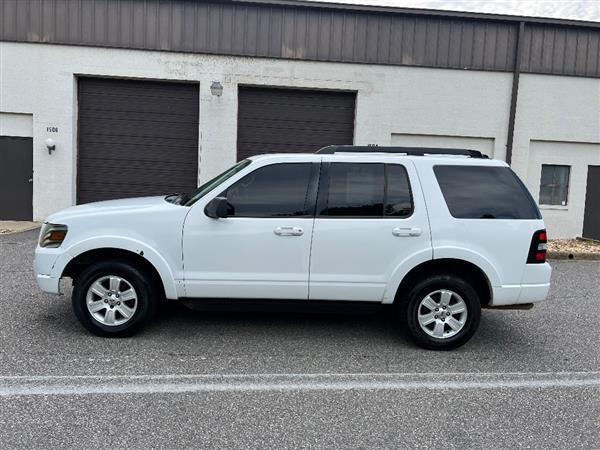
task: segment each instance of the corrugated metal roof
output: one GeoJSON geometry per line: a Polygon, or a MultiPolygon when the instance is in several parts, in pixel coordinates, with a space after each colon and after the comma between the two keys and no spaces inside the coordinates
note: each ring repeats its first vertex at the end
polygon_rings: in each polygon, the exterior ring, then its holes
{"type": "Polygon", "coordinates": [[[522,72],[600,77],[600,27],[593,23],[420,10],[411,10],[276,0],[198,1],[184,0],[0,0],[0,40],[12,41],[80,45],[322,61],[381,64],[500,71],[513,71],[519,20],[526,20],[522,72]]]}

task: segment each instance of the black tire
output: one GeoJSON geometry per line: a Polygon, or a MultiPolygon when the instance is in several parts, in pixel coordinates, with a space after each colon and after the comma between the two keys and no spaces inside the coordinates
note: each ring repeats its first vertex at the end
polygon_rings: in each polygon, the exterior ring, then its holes
{"type": "Polygon", "coordinates": [[[140,331],[155,315],[159,301],[159,297],[150,280],[145,273],[129,263],[116,260],[99,261],[80,272],[74,282],[72,297],[72,305],[75,315],[86,329],[96,335],[104,337],[128,337],[140,331]],[[137,308],[128,321],[119,325],[105,325],[94,318],[88,309],[86,302],[87,293],[92,283],[104,276],[115,275],[122,278],[135,289],[137,296],[137,308]]]}
{"type": "MultiPolygon", "coordinates": [[[[407,295],[400,301],[399,308],[401,325],[403,329],[416,344],[423,348],[433,350],[451,350],[461,346],[469,341],[478,328],[481,314],[481,305],[479,297],[476,292],[466,280],[451,274],[433,274],[415,284],[407,295]],[[438,290],[447,290],[452,291],[460,296],[466,305],[467,312],[463,327],[453,337],[439,338],[429,335],[421,328],[418,317],[420,302],[431,293],[438,290]]],[[[451,330],[447,325],[445,329],[451,330]]]]}

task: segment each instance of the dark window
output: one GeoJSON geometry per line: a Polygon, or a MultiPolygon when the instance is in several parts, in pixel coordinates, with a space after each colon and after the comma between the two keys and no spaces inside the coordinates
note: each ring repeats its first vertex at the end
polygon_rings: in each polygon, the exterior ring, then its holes
{"type": "Polygon", "coordinates": [[[523,184],[509,167],[500,167],[466,166],[449,165],[433,167],[435,174],[452,217],[472,219],[541,219],[540,213],[533,199],[523,184]]]}
{"type": "Polygon", "coordinates": [[[397,164],[387,164],[386,169],[387,190],[386,195],[385,216],[403,217],[407,217],[412,214],[413,206],[412,196],[407,172],[404,166],[397,164]]]}
{"type": "Polygon", "coordinates": [[[321,214],[331,216],[338,216],[383,217],[384,191],[384,164],[356,163],[332,163],[330,167],[330,173],[327,207],[321,214]]]}
{"type": "Polygon", "coordinates": [[[412,214],[413,204],[411,191],[407,173],[405,167],[398,164],[362,163],[331,163],[329,171],[329,182],[326,206],[322,209],[320,214],[332,217],[366,217],[370,218],[395,217],[407,217],[412,214]]]}
{"type": "Polygon", "coordinates": [[[307,206],[306,204],[311,174],[311,163],[287,163],[266,166],[258,169],[249,174],[228,188],[222,195],[226,197],[230,206],[229,215],[236,217],[289,217],[306,215],[307,206]]]}
{"type": "Polygon", "coordinates": [[[539,203],[547,205],[559,205],[566,206],[568,201],[568,193],[570,170],[570,166],[554,165],[542,165],[541,180],[539,203]]]}

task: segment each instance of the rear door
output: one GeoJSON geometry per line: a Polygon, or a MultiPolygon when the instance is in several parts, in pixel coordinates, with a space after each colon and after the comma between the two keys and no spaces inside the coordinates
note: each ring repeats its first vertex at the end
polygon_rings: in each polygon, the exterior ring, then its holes
{"type": "Polygon", "coordinates": [[[431,259],[431,244],[426,210],[415,169],[410,161],[392,164],[374,161],[356,162],[356,158],[343,162],[340,156],[325,157],[322,167],[312,245],[309,290],[310,299],[321,300],[382,301],[388,283],[396,270],[415,255],[424,254],[426,259],[431,259]]]}

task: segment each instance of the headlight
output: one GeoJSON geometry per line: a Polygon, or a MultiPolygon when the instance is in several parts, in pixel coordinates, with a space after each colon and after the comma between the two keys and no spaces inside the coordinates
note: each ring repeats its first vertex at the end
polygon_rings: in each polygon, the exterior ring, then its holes
{"type": "Polygon", "coordinates": [[[66,225],[52,224],[46,224],[42,233],[41,234],[39,243],[41,247],[52,248],[56,248],[60,246],[64,240],[66,236],[68,228],[66,225]]]}

